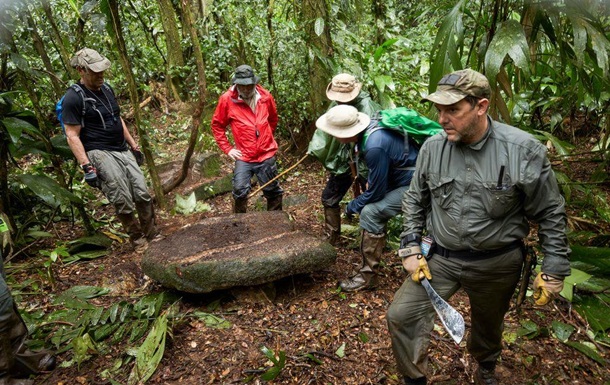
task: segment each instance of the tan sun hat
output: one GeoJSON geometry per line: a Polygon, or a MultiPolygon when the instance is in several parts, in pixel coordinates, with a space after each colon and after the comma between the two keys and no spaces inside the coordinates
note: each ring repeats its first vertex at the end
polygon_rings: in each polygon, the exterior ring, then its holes
{"type": "Polygon", "coordinates": [[[421,102],[430,101],[442,105],[450,105],[458,102],[468,96],[473,96],[477,98],[484,98],[489,99],[491,95],[491,89],[487,78],[482,74],[471,69],[465,69],[450,73],[442,77],[438,83],[436,91],[422,99],[421,102]]]}
{"type": "Polygon", "coordinates": [[[354,76],[346,73],[341,73],[334,77],[327,87],[326,94],[329,100],[345,103],[350,102],[358,96],[362,87],[362,84],[358,82],[354,76]]]}
{"type": "Polygon", "coordinates": [[[332,136],[339,138],[350,138],[355,136],[367,128],[370,122],[370,117],[366,114],[359,112],[355,107],[348,105],[337,105],[329,110],[329,111],[317,119],[316,123],[316,127],[332,136]]]}
{"type": "Polygon", "coordinates": [[[110,67],[111,63],[109,59],[100,54],[96,51],[92,49],[86,48],[79,50],[71,59],[69,64],[73,67],[78,67],[87,68],[94,72],[100,72],[104,71],[110,67]]]}

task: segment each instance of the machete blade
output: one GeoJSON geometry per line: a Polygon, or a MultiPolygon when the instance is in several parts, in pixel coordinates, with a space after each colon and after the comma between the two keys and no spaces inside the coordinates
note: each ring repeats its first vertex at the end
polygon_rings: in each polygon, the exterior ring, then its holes
{"type": "Polygon", "coordinates": [[[420,282],[425,289],[430,299],[433,306],[445,328],[454,341],[459,344],[464,337],[465,329],[465,323],[461,314],[447,303],[432,287],[426,278],[423,278],[420,282]]]}

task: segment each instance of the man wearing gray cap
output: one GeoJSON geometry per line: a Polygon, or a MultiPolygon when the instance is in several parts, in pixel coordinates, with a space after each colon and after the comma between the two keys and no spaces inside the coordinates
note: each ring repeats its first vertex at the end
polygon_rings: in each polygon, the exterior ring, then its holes
{"type": "MultiPolygon", "coordinates": [[[[334,247],[338,243],[341,231],[341,212],[340,203],[352,185],[354,185],[354,196],[366,189],[367,168],[363,161],[356,164],[353,154],[353,144],[344,144],[320,129],[316,129],[308,147],[308,153],[320,161],[330,174],[321,196],[322,203],[324,208],[325,232],[328,240],[334,247]]],[[[331,103],[329,109],[337,105],[345,104],[355,107],[358,111],[373,117],[382,107],[372,99],[370,94],[362,89],[362,85],[352,74],[340,73],[332,78],[327,87],[326,94],[331,103]]]]}
{"type": "Polygon", "coordinates": [[[141,157],[138,146],[120,115],[120,109],[113,91],[108,84],[104,82],[104,73],[111,65],[110,61],[93,49],[85,48],[76,53],[69,63],[78,70],[81,78],[78,83],[70,87],[64,96],[62,118],[68,143],[74,155],[85,173],[85,181],[91,186],[100,188],[109,201],[114,205],[117,215],[130,239],[131,244],[137,252],[142,252],[146,249],[148,242],[158,236],[155,221],[153,201],[147,189],[146,181],[135,156],[141,157]]]}
{"type": "MultiPolygon", "coordinates": [[[[249,65],[240,65],[235,71],[232,81],[233,85],[220,97],[211,124],[212,130],[216,141],[221,150],[235,161],[233,183],[234,213],[243,213],[247,212],[248,195],[251,189],[251,177],[256,174],[259,184],[264,185],[277,176],[276,154],[278,145],[274,138],[274,133],[277,127],[278,119],[276,104],[271,93],[258,84],[260,79],[249,65]],[[226,132],[229,125],[231,129],[234,145],[229,142],[226,132]]],[[[277,180],[263,188],[263,194],[267,201],[267,210],[282,210],[282,200],[283,192],[277,180]]]]}
{"type": "Polygon", "coordinates": [[[420,281],[425,277],[444,299],[448,299],[461,288],[469,295],[471,326],[467,348],[478,364],[474,374],[475,384],[498,385],[494,370],[502,348],[503,320],[520,277],[524,258],[523,238],[530,232],[529,220],[537,221],[540,246],[545,256],[541,270],[534,282],[534,300],[537,305],[545,305],[562,290],[564,278],[570,274],[569,249],[566,234],[567,221],[563,199],[546,153],[546,147],[531,135],[517,128],[493,120],[487,114],[492,93],[487,78],[480,73],[467,69],[448,74],[440,80],[436,91],[422,100],[433,102],[439,113],[439,122],[445,131],[430,138],[422,146],[410,188],[403,198],[404,227],[399,254],[403,259],[403,266],[410,276],[397,292],[387,314],[394,355],[406,384],[426,384],[427,354],[430,334],[434,326],[434,310],[420,281]],[[424,230],[436,241],[426,258],[422,256],[420,245],[424,230]]]}

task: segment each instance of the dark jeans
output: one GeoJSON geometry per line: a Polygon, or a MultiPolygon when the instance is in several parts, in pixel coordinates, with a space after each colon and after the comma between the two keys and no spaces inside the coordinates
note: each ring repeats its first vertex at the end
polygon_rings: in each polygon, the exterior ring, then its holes
{"type": "MultiPolygon", "coordinates": [[[[251,189],[251,179],[253,175],[257,176],[258,181],[261,186],[265,184],[272,179],[278,174],[275,156],[260,162],[245,162],[240,160],[236,160],[233,179],[233,195],[234,199],[246,199],[251,189]]],[[[263,189],[264,198],[272,198],[284,194],[281,188],[277,180],[272,183],[263,189]]]]}
{"type": "MultiPolygon", "coordinates": [[[[323,206],[327,208],[338,208],[341,201],[352,185],[353,178],[351,173],[345,173],[343,174],[331,174],[323,191],[321,198],[323,206]]],[[[364,192],[366,187],[366,180],[360,176],[358,180],[361,187],[361,191],[364,192]]]]}

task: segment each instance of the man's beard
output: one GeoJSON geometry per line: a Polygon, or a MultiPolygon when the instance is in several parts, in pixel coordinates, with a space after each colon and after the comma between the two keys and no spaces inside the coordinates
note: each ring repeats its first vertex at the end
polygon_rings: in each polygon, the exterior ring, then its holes
{"type": "Polygon", "coordinates": [[[255,96],[256,92],[256,90],[254,87],[251,92],[247,93],[245,93],[238,89],[239,96],[243,99],[247,99],[247,100],[251,99],[255,96]]]}

